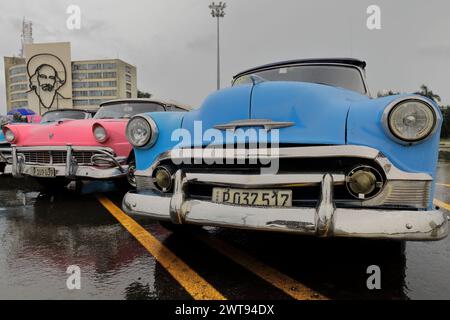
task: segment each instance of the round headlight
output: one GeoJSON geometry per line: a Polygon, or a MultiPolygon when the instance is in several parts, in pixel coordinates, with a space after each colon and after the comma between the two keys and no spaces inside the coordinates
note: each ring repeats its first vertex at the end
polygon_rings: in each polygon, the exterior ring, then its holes
{"type": "Polygon", "coordinates": [[[9,143],[13,143],[14,142],[16,138],[12,130],[8,128],[7,127],[4,131],[4,135],[7,142],[8,141],[9,143]]]}
{"type": "Polygon", "coordinates": [[[435,130],[437,122],[436,114],[432,106],[422,100],[414,99],[409,99],[396,104],[389,112],[387,119],[387,123],[390,133],[396,138],[402,141],[411,143],[423,140],[429,136],[435,130]]]}
{"type": "Polygon", "coordinates": [[[105,142],[107,140],[108,136],[105,128],[99,124],[95,124],[93,128],[93,134],[96,140],[101,143],[105,142]]]}
{"type": "Polygon", "coordinates": [[[126,130],[126,135],[130,143],[134,146],[140,148],[145,146],[149,147],[153,145],[156,140],[158,132],[156,124],[153,119],[148,116],[134,116],[128,123],[126,130]]]}

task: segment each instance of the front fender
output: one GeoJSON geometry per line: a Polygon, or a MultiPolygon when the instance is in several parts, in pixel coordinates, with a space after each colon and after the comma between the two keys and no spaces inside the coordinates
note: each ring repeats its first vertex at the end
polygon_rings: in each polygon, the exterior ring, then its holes
{"type": "Polygon", "coordinates": [[[156,112],[152,113],[147,113],[155,122],[158,128],[159,135],[155,144],[150,148],[134,148],[137,170],[144,170],[151,166],[158,156],[160,154],[173,148],[179,141],[172,141],[172,133],[177,129],[181,128],[183,119],[186,114],[185,112],[156,112]]]}
{"type": "MultiPolygon", "coordinates": [[[[382,116],[385,109],[390,103],[399,98],[411,96],[412,95],[396,95],[356,103],[350,107],[347,125],[347,144],[354,145],[363,145],[378,149],[396,166],[405,171],[415,173],[426,173],[435,178],[436,169],[439,155],[439,148],[440,134],[442,123],[442,117],[439,107],[431,100],[427,101],[434,107],[437,114],[441,116],[437,124],[437,129],[433,136],[426,140],[412,145],[404,145],[395,141],[385,132],[382,122],[382,116]]],[[[434,185],[431,193],[434,194],[434,185]]],[[[430,200],[430,207],[433,205],[430,200]]]]}

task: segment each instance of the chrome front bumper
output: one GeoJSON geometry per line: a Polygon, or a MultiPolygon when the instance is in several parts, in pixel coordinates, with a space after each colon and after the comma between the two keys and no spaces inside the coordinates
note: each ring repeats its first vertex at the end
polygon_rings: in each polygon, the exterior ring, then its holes
{"type": "Polygon", "coordinates": [[[30,176],[34,176],[34,168],[54,168],[56,177],[64,177],[68,179],[108,179],[126,177],[129,165],[124,164],[126,157],[116,157],[113,151],[108,148],[77,146],[68,145],[64,146],[40,147],[18,147],[11,145],[11,158],[5,168],[4,174],[11,174],[15,177],[30,176]],[[20,153],[29,151],[66,151],[65,163],[52,164],[44,163],[26,163],[24,155],[20,153]],[[92,164],[78,164],[73,156],[75,151],[89,151],[101,155],[91,159],[92,164]]]}
{"type": "Polygon", "coordinates": [[[0,175],[2,174],[6,174],[7,166],[8,163],[11,162],[11,149],[9,145],[10,144],[6,144],[0,143],[0,175]]]}
{"type": "MultiPolygon", "coordinates": [[[[333,186],[346,180],[342,174],[276,175],[271,176],[203,174],[186,173],[179,169],[174,176],[174,192],[170,196],[151,189],[127,192],[123,200],[123,208],[126,213],[146,216],[159,220],[165,220],[177,224],[191,224],[294,233],[322,237],[346,237],[409,240],[439,240],[446,237],[449,231],[447,215],[438,210],[412,209],[372,209],[376,204],[370,201],[368,207],[337,208],[333,199],[333,186]],[[275,187],[297,182],[317,183],[321,185],[321,196],[316,207],[258,207],[231,205],[196,199],[190,199],[186,191],[186,186],[193,181],[213,185],[254,188],[261,187],[275,187]]],[[[409,181],[431,183],[431,177],[426,174],[410,174],[399,170],[377,151],[368,147],[344,146],[332,147],[302,148],[302,150],[285,150],[281,152],[294,152],[296,156],[311,155],[318,151],[323,156],[340,153],[342,149],[351,151],[354,156],[365,156],[369,159],[374,159],[388,172],[387,176],[391,185],[385,187],[389,190],[376,201],[387,201],[397,200],[398,194],[393,198],[396,182],[409,181]]],[[[151,180],[151,171],[136,171],[136,178],[140,174],[143,179],[151,180]]]]}

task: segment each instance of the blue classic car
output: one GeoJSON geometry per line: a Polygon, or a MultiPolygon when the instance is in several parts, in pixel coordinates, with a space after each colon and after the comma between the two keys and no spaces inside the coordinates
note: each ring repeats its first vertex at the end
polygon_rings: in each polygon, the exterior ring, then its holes
{"type": "Polygon", "coordinates": [[[126,194],[123,200],[123,209],[130,214],[145,215],[178,229],[184,225],[201,225],[286,232],[324,237],[351,237],[410,240],[437,240],[448,236],[448,223],[446,215],[433,206],[434,182],[442,117],[439,109],[433,101],[417,95],[397,95],[379,98],[370,98],[365,76],[365,62],[353,58],[299,60],[270,64],[241,72],[233,78],[233,86],[210,95],[199,109],[186,113],[151,113],[134,116],[127,125],[127,136],[135,151],[137,167],[136,175],[137,189],[126,194]]]}

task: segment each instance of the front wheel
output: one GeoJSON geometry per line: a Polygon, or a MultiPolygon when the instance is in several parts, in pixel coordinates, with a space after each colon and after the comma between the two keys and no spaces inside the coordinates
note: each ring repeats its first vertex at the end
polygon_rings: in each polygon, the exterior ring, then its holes
{"type": "Polygon", "coordinates": [[[126,176],[128,184],[133,188],[136,188],[137,184],[136,183],[135,173],[136,169],[136,165],[134,160],[133,160],[129,162],[129,164],[127,174],[126,176]]]}

